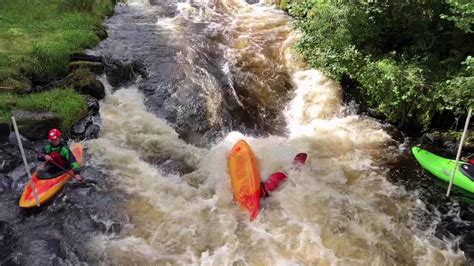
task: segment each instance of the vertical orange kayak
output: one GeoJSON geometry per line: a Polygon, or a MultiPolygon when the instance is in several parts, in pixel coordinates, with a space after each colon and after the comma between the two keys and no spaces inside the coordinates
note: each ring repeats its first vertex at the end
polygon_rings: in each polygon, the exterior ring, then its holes
{"type": "Polygon", "coordinates": [[[257,216],[259,212],[260,190],[260,173],[257,161],[255,155],[246,141],[241,140],[233,146],[228,158],[228,167],[231,178],[232,189],[235,200],[239,203],[241,207],[247,209],[250,213],[250,219],[254,220],[257,216]]]}
{"type": "MultiPolygon", "coordinates": [[[[19,206],[22,208],[27,208],[38,207],[32,189],[31,182],[33,182],[36,186],[38,198],[41,206],[59,192],[68,182],[73,174],[74,174],[72,170],[69,170],[68,173],[64,173],[55,178],[47,179],[38,179],[36,171],[32,176],[32,180],[28,181],[25,187],[19,202],[19,206]]],[[[70,147],[71,152],[73,153],[77,161],[81,166],[83,157],[83,145],[78,143],[73,143],[70,147]]]]}

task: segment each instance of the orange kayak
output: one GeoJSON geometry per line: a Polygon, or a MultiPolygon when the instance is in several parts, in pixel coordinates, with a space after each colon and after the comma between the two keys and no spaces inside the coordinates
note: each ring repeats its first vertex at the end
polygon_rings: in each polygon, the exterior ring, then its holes
{"type": "Polygon", "coordinates": [[[247,209],[250,213],[250,219],[254,220],[257,216],[259,212],[260,190],[260,173],[257,161],[255,155],[246,141],[241,140],[233,146],[228,158],[228,167],[231,178],[232,189],[235,200],[239,203],[242,208],[247,209]]]}
{"type": "MultiPolygon", "coordinates": [[[[74,174],[73,170],[69,170],[68,173],[64,173],[55,178],[47,179],[38,179],[36,171],[32,176],[32,180],[28,181],[25,187],[19,202],[19,206],[22,208],[28,208],[37,207],[37,203],[34,196],[32,187],[31,182],[35,183],[40,206],[49,200],[59,192],[68,182],[74,174]]],[[[83,145],[79,143],[75,143],[70,146],[71,153],[73,153],[78,163],[81,164],[83,157],[83,145]]]]}

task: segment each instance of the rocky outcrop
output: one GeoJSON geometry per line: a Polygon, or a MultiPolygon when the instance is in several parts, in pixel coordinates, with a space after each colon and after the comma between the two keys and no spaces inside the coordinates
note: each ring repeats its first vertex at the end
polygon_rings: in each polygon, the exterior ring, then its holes
{"type": "Polygon", "coordinates": [[[59,116],[53,112],[45,111],[29,111],[18,109],[12,109],[12,115],[14,116],[18,126],[20,133],[28,138],[36,140],[46,138],[48,131],[52,128],[59,128],[62,122],[59,116]]]}
{"type": "Polygon", "coordinates": [[[19,156],[19,152],[17,147],[12,145],[8,143],[2,143],[4,144],[0,144],[0,173],[4,174],[8,173],[17,167],[21,162],[21,156],[19,156]]]}
{"type": "MultiPolygon", "coordinates": [[[[421,142],[426,145],[434,146],[446,149],[454,153],[456,152],[462,135],[462,131],[448,131],[434,130],[424,134],[421,139],[421,142]]],[[[474,153],[474,130],[468,131],[464,142],[463,149],[463,153],[474,153]]]]}
{"type": "Polygon", "coordinates": [[[102,63],[101,62],[85,61],[75,61],[70,63],[69,62],[68,69],[69,67],[69,72],[73,72],[78,69],[81,68],[86,69],[95,74],[99,75],[103,73],[104,71],[104,67],[102,63]]]}
{"type": "Polygon", "coordinates": [[[95,115],[90,114],[85,117],[76,123],[71,129],[71,137],[77,139],[93,139],[98,137],[100,130],[100,126],[101,120],[99,114],[95,114],[95,115]]]}
{"type": "Polygon", "coordinates": [[[88,115],[83,118],[73,125],[70,132],[72,138],[77,139],[93,139],[98,137],[100,130],[101,120],[99,112],[99,101],[91,97],[86,97],[87,104],[88,108],[88,115]]]}
{"type": "Polygon", "coordinates": [[[4,120],[0,119],[0,139],[8,137],[10,130],[9,123],[6,121],[2,121],[4,120]]]}
{"type": "Polygon", "coordinates": [[[104,58],[105,72],[107,75],[107,79],[113,87],[118,87],[133,81],[140,75],[143,77],[147,76],[146,68],[142,62],[137,60],[131,61],[123,62],[119,60],[111,58],[104,58]]]}
{"type": "Polygon", "coordinates": [[[66,87],[72,88],[82,94],[86,94],[91,96],[99,100],[105,98],[105,88],[103,84],[98,80],[96,78],[95,74],[86,68],[77,68],[65,78],[64,82],[66,87]]]}

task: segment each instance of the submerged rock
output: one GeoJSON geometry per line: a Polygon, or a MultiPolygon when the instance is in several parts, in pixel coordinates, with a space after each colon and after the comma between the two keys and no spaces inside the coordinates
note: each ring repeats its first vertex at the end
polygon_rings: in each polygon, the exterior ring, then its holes
{"type": "Polygon", "coordinates": [[[140,75],[146,78],[147,74],[146,69],[144,64],[140,61],[136,60],[123,62],[123,61],[111,58],[106,58],[104,61],[105,68],[105,72],[107,75],[107,79],[113,87],[118,87],[133,81],[140,75]]]}

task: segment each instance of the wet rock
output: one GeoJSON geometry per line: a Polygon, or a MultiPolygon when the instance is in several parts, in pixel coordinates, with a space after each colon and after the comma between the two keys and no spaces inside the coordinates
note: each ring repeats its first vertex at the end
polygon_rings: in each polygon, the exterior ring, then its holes
{"type": "Polygon", "coordinates": [[[14,88],[9,86],[0,86],[0,93],[14,93],[18,92],[15,90],[18,90],[14,88]]]}
{"type": "Polygon", "coordinates": [[[8,153],[3,152],[1,153],[0,154],[0,173],[7,173],[14,169],[17,165],[21,163],[21,159],[19,157],[8,153]]]}
{"type": "Polygon", "coordinates": [[[98,28],[94,30],[94,33],[102,40],[106,39],[108,37],[108,33],[107,32],[104,28],[100,27],[102,28],[98,28]]]}
{"type": "MultiPolygon", "coordinates": [[[[460,141],[462,135],[462,131],[443,131],[436,130],[423,134],[421,140],[422,144],[432,146],[438,147],[443,149],[447,149],[453,153],[456,151],[460,141]]],[[[464,143],[463,148],[463,152],[468,153],[474,153],[474,131],[468,131],[464,143]]]]}
{"type": "Polygon", "coordinates": [[[135,80],[138,75],[145,77],[147,76],[146,68],[143,62],[137,60],[133,61],[129,61],[123,62],[119,60],[110,58],[106,58],[104,61],[105,68],[105,72],[107,75],[107,79],[113,87],[118,87],[127,83],[135,80]]]}
{"type": "Polygon", "coordinates": [[[374,108],[367,108],[366,110],[368,115],[371,117],[376,118],[374,119],[382,120],[382,121],[386,119],[385,115],[381,112],[378,110],[374,108]]]}
{"type": "Polygon", "coordinates": [[[196,145],[200,145],[202,134],[210,130],[211,126],[206,114],[205,100],[197,93],[198,89],[195,90],[186,88],[180,88],[174,95],[165,101],[165,109],[169,115],[169,119],[174,122],[175,129],[183,140],[196,145]],[[193,123],[188,122],[193,120],[193,123]]]}
{"type": "Polygon", "coordinates": [[[94,139],[98,138],[100,131],[100,126],[94,123],[87,127],[85,134],[85,139],[94,139]]]}
{"type": "Polygon", "coordinates": [[[90,115],[87,116],[77,122],[71,129],[71,134],[79,136],[84,135],[85,132],[87,128],[92,122],[92,116],[90,115]]]}
{"type": "Polygon", "coordinates": [[[5,174],[0,174],[0,193],[2,193],[8,190],[10,190],[9,189],[11,185],[11,180],[8,178],[7,178],[5,174]]]}
{"type": "Polygon", "coordinates": [[[8,123],[9,122],[3,121],[0,119],[0,139],[3,138],[7,138],[10,132],[10,127],[8,123]]]}
{"type": "Polygon", "coordinates": [[[69,67],[69,72],[72,72],[80,68],[83,68],[89,70],[89,71],[98,75],[102,74],[104,71],[104,67],[102,63],[101,62],[81,61],[75,61],[70,63],[69,62],[68,69],[69,67]]]}
{"type": "Polygon", "coordinates": [[[72,88],[82,94],[86,94],[96,98],[97,99],[103,99],[105,96],[105,88],[103,84],[98,80],[96,78],[95,74],[85,68],[78,68],[71,73],[65,78],[65,82],[67,86],[72,88]]]}
{"type": "MultiPolygon", "coordinates": [[[[8,173],[6,176],[11,179],[15,182],[23,179],[25,180],[28,178],[24,165],[19,165],[18,167],[8,173]]],[[[36,165],[33,163],[29,163],[28,165],[28,169],[30,169],[30,172],[34,169],[36,165]]]]}
{"type": "Polygon", "coordinates": [[[90,112],[94,114],[99,112],[100,106],[99,101],[96,99],[87,95],[85,97],[88,110],[90,112]]]}
{"type": "Polygon", "coordinates": [[[35,112],[17,109],[12,110],[12,114],[15,118],[20,132],[22,134],[28,138],[33,139],[40,139],[46,137],[48,132],[52,128],[59,128],[61,124],[61,120],[59,116],[53,112],[45,111],[35,111],[35,112]]]}
{"type": "Polygon", "coordinates": [[[21,249],[24,254],[21,258],[20,264],[25,265],[59,265],[58,263],[54,264],[55,260],[56,262],[58,258],[65,258],[66,256],[59,234],[47,233],[37,233],[24,238],[20,239],[18,243],[21,249]]]}
{"type": "Polygon", "coordinates": [[[15,242],[16,242],[14,238],[13,231],[10,224],[8,222],[4,221],[0,221],[0,262],[4,260],[11,253],[15,247],[15,242]]]}
{"type": "Polygon", "coordinates": [[[160,164],[160,169],[167,173],[181,175],[186,174],[191,172],[195,169],[193,169],[185,164],[184,162],[171,159],[169,159],[160,164]]]}

